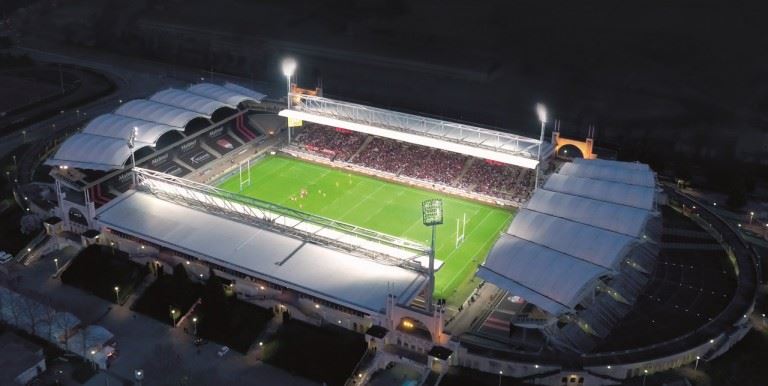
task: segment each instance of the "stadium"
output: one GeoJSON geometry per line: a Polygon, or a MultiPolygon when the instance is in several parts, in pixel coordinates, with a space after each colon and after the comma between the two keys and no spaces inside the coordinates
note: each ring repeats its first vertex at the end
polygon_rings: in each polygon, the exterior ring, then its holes
{"type": "Polygon", "coordinates": [[[551,385],[605,385],[719,356],[747,333],[757,287],[756,256],[731,227],[694,200],[662,185],[648,165],[598,159],[591,153],[593,142],[562,139],[558,128],[545,141],[546,112],[540,111],[542,134],[536,139],[489,128],[382,109],[323,97],[321,89],[308,90],[289,83],[289,96],[275,99],[236,84],[203,83],[160,91],[145,99],[128,101],[111,113],[94,118],[80,131],[65,139],[46,161],[55,180],[56,204],[49,214],[59,218],[47,232],[57,237],[78,237],[84,245],[105,243],[158,265],[184,264],[202,281],[215,269],[243,299],[316,324],[330,323],[365,334],[370,350],[397,350],[403,360],[424,366],[426,384],[435,384],[454,366],[551,385]],[[566,160],[557,157],[558,148],[576,143],[585,157],[566,160]],[[437,211],[422,210],[432,200],[440,201],[437,211]]]}

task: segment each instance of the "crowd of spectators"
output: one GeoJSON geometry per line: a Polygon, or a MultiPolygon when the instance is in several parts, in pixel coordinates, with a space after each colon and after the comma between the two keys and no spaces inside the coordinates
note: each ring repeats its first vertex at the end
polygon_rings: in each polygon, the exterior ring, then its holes
{"type": "Polygon", "coordinates": [[[459,182],[458,187],[471,190],[480,193],[508,200],[513,200],[517,198],[523,199],[529,197],[532,192],[534,184],[534,175],[533,170],[484,160],[477,159],[459,182]]]}
{"type": "Polygon", "coordinates": [[[458,153],[448,152],[442,150],[415,145],[410,145],[405,148],[402,155],[407,159],[407,163],[401,172],[401,174],[414,178],[435,182],[446,185],[452,185],[459,176],[469,157],[458,153]]]}
{"type": "Polygon", "coordinates": [[[409,161],[402,155],[403,143],[391,139],[380,137],[375,137],[367,145],[365,149],[357,154],[351,161],[353,163],[379,170],[395,174],[399,174],[402,169],[406,166],[409,161]]]}
{"type": "Polygon", "coordinates": [[[306,129],[297,136],[296,143],[302,148],[332,160],[343,161],[394,174],[455,187],[507,200],[518,200],[528,198],[533,190],[533,171],[510,165],[479,159],[474,159],[469,156],[413,144],[409,144],[382,137],[374,137],[361,149],[367,138],[365,134],[313,124],[305,124],[306,129]],[[470,159],[473,162],[462,176],[462,173],[470,159]]]}
{"type": "Polygon", "coordinates": [[[296,139],[305,149],[327,158],[342,161],[346,161],[362,144],[365,139],[365,135],[361,133],[342,129],[337,129],[310,123],[305,123],[304,130],[300,132],[296,139]]]}

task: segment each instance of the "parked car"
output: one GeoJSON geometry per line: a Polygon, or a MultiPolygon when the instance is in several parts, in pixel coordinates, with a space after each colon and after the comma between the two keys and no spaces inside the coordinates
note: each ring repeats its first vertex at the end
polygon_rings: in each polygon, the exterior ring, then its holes
{"type": "Polygon", "coordinates": [[[229,350],[230,350],[228,346],[223,346],[218,352],[218,356],[222,357],[227,354],[229,350]]]}

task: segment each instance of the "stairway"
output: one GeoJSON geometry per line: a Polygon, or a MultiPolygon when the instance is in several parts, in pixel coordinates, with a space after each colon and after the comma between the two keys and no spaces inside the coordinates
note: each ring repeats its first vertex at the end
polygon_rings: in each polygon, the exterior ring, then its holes
{"type": "Polygon", "coordinates": [[[461,180],[471,167],[477,159],[473,157],[468,157],[467,161],[464,165],[458,176],[449,184],[452,186],[457,186],[458,182],[461,181],[461,180]]]}
{"type": "Polygon", "coordinates": [[[352,160],[356,158],[357,155],[363,151],[374,138],[374,136],[370,135],[368,135],[361,146],[346,160],[342,160],[345,161],[352,162],[352,160]]]}

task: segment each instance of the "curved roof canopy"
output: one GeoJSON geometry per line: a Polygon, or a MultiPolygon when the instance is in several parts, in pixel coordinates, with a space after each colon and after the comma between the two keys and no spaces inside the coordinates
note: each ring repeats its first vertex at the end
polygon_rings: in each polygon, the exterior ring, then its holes
{"type": "Polygon", "coordinates": [[[223,107],[236,108],[237,104],[245,100],[260,101],[266,95],[232,84],[221,86],[208,83],[189,86],[189,91],[170,89],[158,92],[152,96],[152,100],[138,99],[122,104],[116,111],[98,116],[89,122],[80,133],[71,136],[60,146],[55,155],[46,161],[46,165],[64,166],[106,171],[121,168],[130,156],[130,150],[127,143],[134,128],[138,128],[134,151],[149,146],[155,146],[161,136],[171,131],[183,132],[190,121],[197,118],[210,118],[214,111],[223,107]]]}
{"type": "Polygon", "coordinates": [[[642,239],[649,218],[655,215],[654,198],[655,177],[650,169],[641,165],[612,161],[606,162],[581,161],[564,165],[542,188],[537,190],[526,206],[520,210],[507,230],[495,244],[486,261],[477,272],[478,276],[512,293],[521,297],[554,315],[574,311],[576,306],[594,287],[600,277],[618,274],[622,262],[642,239]]]}
{"type": "MultiPolygon", "coordinates": [[[[126,161],[130,157],[131,151],[128,146],[127,140],[85,133],[77,133],[66,140],[59,148],[53,157],[46,161],[46,165],[73,167],[96,170],[102,170],[106,171],[116,169],[123,167],[126,161]]],[[[134,150],[148,146],[151,144],[137,142],[134,150]]]]}
{"type": "Polygon", "coordinates": [[[655,188],[624,184],[623,183],[571,176],[560,174],[553,174],[548,179],[543,188],[549,191],[558,192],[633,207],[648,210],[653,210],[654,204],[655,188]]]}
{"type": "Polygon", "coordinates": [[[223,87],[234,92],[242,94],[260,102],[260,101],[266,97],[266,95],[261,93],[239,85],[229,82],[225,82],[223,87]]]}
{"type": "Polygon", "coordinates": [[[116,114],[134,118],[146,120],[177,127],[183,128],[192,120],[196,118],[210,118],[210,116],[197,112],[180,108],[157,102],[141,99],[136,99],[123,104],[115,111],[116,114]]]}
{"type": "Polygon", "coordinates": [[[598,163],[581,162],[577,163],[567,163],[560,169],[559,174],[585,178],[623,183],[624,184],[636,185],[646,187],[655,187],[655,178],[653,174],[650,170],[638,170],[633,162],[628,164],[631,166],[625,167],[610,166],[604,163],[598,163]]]}
{"type": "Polygon", "coordinates": [[[188,110],[194,111],[209,116],[219,109],[225,107],[236,109],[236,105],[226,104],[220,101],[185,91],[174,89],[168,89],[158,92],[151,96],[149,100],[188,110]]]}
{"type": "Polygon", "coordinates": [[[187,88],[188,92],[219,101],[228,105],[235,106],[245,101],[250,101],[256,103],[260,103],[263,98],[267,96],[263,94],[259,94],[261,98],[257,98],[252,95],[248,95],[234,90],[210,83],[201,83],[199,84],[192,85],[187,88]]]}
{"type": "Polygon", "coordinates": [[[124,116],[108,113],[99,116],[89,122],[82,131],[84,133],[104,136],[127,140],[130,136],[135,127],[138,129],[135,141],[154,145],[161,136],[170,131],[183,131],[181,128],[124,116]]]}

